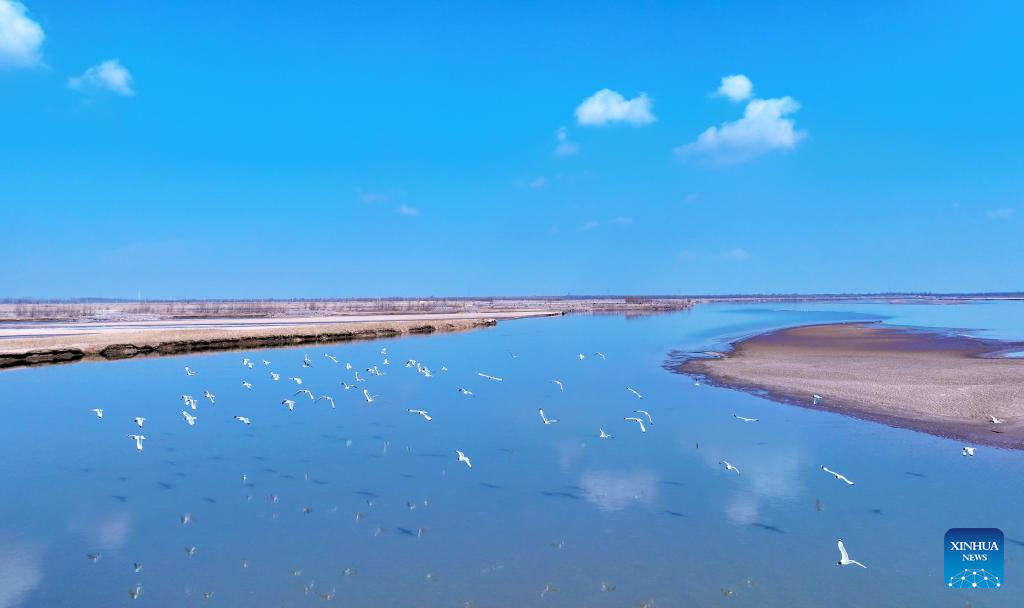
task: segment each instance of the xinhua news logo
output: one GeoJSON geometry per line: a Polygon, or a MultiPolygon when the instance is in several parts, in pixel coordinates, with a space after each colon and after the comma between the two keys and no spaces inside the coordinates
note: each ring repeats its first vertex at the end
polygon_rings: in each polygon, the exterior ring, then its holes
{"type": "Polygon", "coordinates": [[[994,528],[954,528],[947,531],[944,538],[944,573],[947,586],[951,588],[998,588],[1003,585],[1004,567],[1003,552],[1004,536],[1001,530],[994,528]]]}

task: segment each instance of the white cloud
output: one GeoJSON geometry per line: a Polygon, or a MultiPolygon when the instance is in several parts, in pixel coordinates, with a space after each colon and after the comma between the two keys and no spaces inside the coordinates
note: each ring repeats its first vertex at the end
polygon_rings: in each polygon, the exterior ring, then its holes
{"type": "Polygon", "coordinates": [[[372,203],[385,202],[389,200],[390,196],[383,193],[366,191],[361,187],[357,187],[356,192],[358,197],[361,202],[370,204],[372,203]]]}
{"type": "Polygon", "coordinates": [[[743,117],[736,121],[726,121],[719,127],[710,127],[698,136],[697,140],[689,144],[676,148],[676,152],[684,156],[700,156],[716,165],[729,165],[747,161],[772,151],[792,149],[806,136],[806,132],[796,130],[792,119],[786,117],[800,109],[800,104],[789,96],[771,99],[753,99],[746,106],[743,117]]]}
{"type": "Polygon", "coordinates": [[[656,477],[648,471],[643,471],[632,474],[628,474],[598,471],[587,471],[580,476],[579,486],[583,488],[586,499],[597,506],[601,511],[610,512],[620,511],[629,506],[639,504],[649,505],[654,503],[656,496],[656,477]]]}
{"type": "Polygon", "coordinates": [[[556,130],[555,137],[557,142],[554,151],[555,156],[571,156],[577,154],[580,148],[579,144],[573,141],[569,138],[567,130],[565,126],[561,126],[556,130]]]}
{"type": "Polygon", "coordinates": [[[596,228],[600,225],[598,221],[594,220],[589,220],[580,225],[580,230],[585,231],[592,230],[596,228]]]}
{"type": "Polygon", "coordinates": [[[402,215],[407,216],[414,217],[420,215],[420,209],[404,204],[402,204],[397,207],[396,212],[402,215]]]}
{"type": "Polygon", "coordinates": [[[720,86],[715,93],[716,96],[722,96],[727,98],[734,102],[744,101],[748,99],[752,96],[753,86],[749,78],[741,74],[722,77],[720,86]]]}
{"type": "Polygon", "coordinates": [[[993,210],[987,212],[986,215],[989,219],[998,220],[1007,220],[1013,217],[1015,210],[1012,208],[1001,208],[993,210]]]}
{"type": "Polygon", "coordinates": [[[35,66],[41,63],[40,51],[45,35],[40,25],[27,16],[27,8],[21,3],[15,0],[0,0],[0,67],[8,66],[18,68],[35,66]]]}
{"type": "Polygon", "coordinates": [[[546,177],[540,176],[530,180],[527,184],[527,186],[532,189],[542,189],[547,185],[548,181],[546,177]]]}
{"type": "Polygon", "coordinates": [[[603,126],[610,123],[621,122],[638,126],[653,123],[656,119],[651,110],[652,102],[644,92],[632,99],[627,100],[618,92],[608,89],[602,89],[583,101],[576,109],[575,113],[579,125],[603,126]]]}
{"type": "Polygon", "coordinates": [[[70,88],[79,90],[96,89],[105,89],[121,95],[130,96],[135,94],[132,88],[132,77],[129,71],[115,58],[103,62],[87,69],[82,75],[70,78],[68,84],[70,88]]]}
{"type": "Polygon", "coordinates": [[[733,248],[725,253],[724,256],[727,259],[733,260],[742,261],[749,259],[751,255],[746,249],[740,248],[733,248]]]}

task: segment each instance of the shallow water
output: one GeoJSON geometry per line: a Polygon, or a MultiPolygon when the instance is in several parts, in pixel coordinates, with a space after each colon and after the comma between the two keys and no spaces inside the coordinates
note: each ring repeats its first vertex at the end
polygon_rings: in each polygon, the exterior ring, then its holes
{"type": "Polygon", "coordinates": [[[705,386],[661,368],[671,350],[716,350],[735,338],[777,327],[830,321],[884,319],[894,323],[956,329],[993,337],[1024,339],[1024,305],[1013,303],[921,307],[847,303],[833,305],[701,306],[690,312],[634,319],[580,316],[514,321],[476,332],[330,346],[21,369],[0,374],[0,463],[0,606],[294,606],[327,604],[377,606],[635,606],[653,598],[655,605],[822,606],[1024,606],[1023,453],[983,447],[970,459],[950,440],[767,401],[751,395],[705,386]],[[942,574],[942,536],[950,527],[999,527],[1007,535],[1005,585],[997,590],[948,590],[942,574]],[[376,363],[386,374],[344,391],[346,360],[361,370],[376,363]],[[298,375],[315,394],[332,394],[338,408],[297,395],[286,377],[298,375]],[[622,420],[639,406],[650,411],[656,424],[646,434],[622,420]],[[179,396],[185,392],[199,399],[196,427],[184,424],[179,396]],[[868,570],[836,567],[838,537],[868,570]],[[142,453],[130,438],[134,415],[146,417],[142,453]],[[427,379],[402,365],[409,357],[425,363],[435,375],[427,379]],[[818,470],[824,463],[857,483],[849,487],[818,470]],[[472,470],[455,461],[456,448],[471,456],[472,470]],[[406,412],[407,407],[429,410],[432,422],[406,412]],[[380,397],[370,406],[361,397],[363,386],[380,397]],[[741,476],[720,468],[722,458],[741,468],[741,476]],[[537,407],[561,422],[544,426],[537,407]],[[293,413],[279,403],[286,396],[298,402],[293,413]],[[731,414],[760,418],[758,423],[739,423],[731,414]],[[254,359],[255,370],[240,366],[243,354],[254,359]],[[202,398],[204,388],[217,394],[215,405],[202,398]],[[628,384],[644,394],[642,402],[624,389],[628,384]],[[503,377],[501,383],[481,378],[477,371],[503,377]],[[475,391],[473,398],[455,392],[460,385],[475,391]],[[616,438],[598,440],[599,426],[616,438]],[[250,416],[249,428],[231,416],[250,416]],[[103,407],[102,421],[87,410],[103,407]],[[392,365],[381,365],[385,346],[392,365]],[[314,367],[300,366],[307,352],[314,367]],[[200,373],[186,378],[186,364],[200,373]]]}

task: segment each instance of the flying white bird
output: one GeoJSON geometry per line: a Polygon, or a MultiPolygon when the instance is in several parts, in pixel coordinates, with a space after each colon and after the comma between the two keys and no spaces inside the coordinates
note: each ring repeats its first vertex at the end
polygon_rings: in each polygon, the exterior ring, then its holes
{"type": "Polygon", "coordinates": [[[648,422],[650,426],[654,426],[653,418],[649,412],[645,410],[639,409],[638,410],[634,410],[634,412],[642,415],[647,418],[648,422]]]}
{"type": "Polygon", "coordinates": [[[383,365],[390,365],[390,362],[388,358],[386,356],[383,360],[383,365]]]}
{"type": "Polygon", "coordinates": [[[216,396],[208,390],[204,390],[204,397],[210,401],[211,403],[215,403],[215,400],[216,396]]]}
{"type": "Polygon", "coordinates": [[[602,359],[602,360],[606,360],[606,356],[601,352],[595,352],[594,355],[602,359]]]}
{"type": "Polygon", "coordinates": [[[603,428],[599,428],[599,438],[602,439],[610,439],[615,437],[605,432],[603,428]]]}
{"type": "Polygon", "coordinates": [[[243,380],[242,382],[242,386],[247,389],[251,390],[252,388],[252,384],[247,381],[243,380]]]}
{"type": "Polygon", "coordinates": [[[440,369],[441,372],[447,372],[448,370],[448,368],[446,366],[442,365],[442,366],[440,369]]]}
{"type": "Polygon", "coordinates": [[[405,363],[405,367],[407,368],[411,368],[416,367],[417,362],[413,359],[408,359],[405,363]]]}
{"type": "Polygon", "coordinates": [[[387,355],[387,349],[386,347],[382,347],[380,351],[380,354],[383,355],[387,355]]]}
{"type": "Polygon", "coordinates": [[[1003,419],[997,418],[997,417],[993,415],[989,415],[990,421],[994,424],[1002,424],[1006,421],[1003,419]]]}
{"type": "Polygon", "coordinates": [[[817,405],[820,401],[822,398],[822,396],[817,394],[813,394],[812,397],[812,405],[817,405]]]}
{"type": "Polygon", "coordinates": [[[726,470],[730,470],[734,471],[738,474],[741,474],[740,473],[739,469],[727,461],[721,460],[719,464],[724,466],[726,470]]]}
{"type": "Polygon", "coordinates": [[[367,403],[373,403],[377,396],[375,395],[371,395],[367,389],[363,389],[363,394],[364,398],[367,403]]]}
{"type": "Polygon", "coordinates": [[[459,388],[458,391],[459,392],[466,396],[470,396],[469,397],[473,396],[473,392],[465,388],[459,388]]]}
{"type": "Polygon", "coordinates": [[[538,411],[544,425],[548,425],[553,424],[558,422],[558,419],[551,418],[551,419],[547,418],[544,413],[543,409],[539,408],[538,411]]]}
{"type": "Polygon", "coordinates": [[[646,428],[642,419],[634,417],[625,417],[624,420],[629,421],[636,422],[639,426],[642,433],[646,433],[646,428]]]}
{"type": "Polygon", "coordinates": [[[740,416],[736,414],[733,414],[734,418],[744,422],[757,422],[760,420],[757,418],[751,418],[740,416]]]}
{"type": "Polygon", "coordinates": [[[352,368],[352,364],[347,362],[345,365],[346,370],[351,370],[352,368]]]}
{"type": "Polygon", "coordinates": [[[286,379],[294,381],[296,385],[301,385],[303,380],[299,377],[289,377],[286,379]]]}
{"type": "Polygon", "coordinates": [[[101,408],[94,408],[89,411],[95,414],[97,418],[101,419],[103,418],[104,410],[101,408]]]}
{"type": "Polygon", "coordinates": [[[632,388],[627,386],[626,390],[634,394],[637,398],[642,399],[644,398],[639,392],[632,388]]]}
{"type": "Polygon", "coordinates": [[[839,539],[837,545],[840,552],[840,558],[837,564],[839,566],[856,565],[866,569],[866,566],[855,560],[850,559],[842,539],[839,539]]]}
{"type": "Polygon", "coordinates": [[[186,406],[188,406],[195,410],[197,409],[197,403],[195,399],[190,395],[182,395],[180,398],[186,406]]]}
{"type": "Polygon", "coordinates": [[[559,380],[552,380],[552,383],[556,384],[559,387],[560,391],[564,392],[564,384],[559,380]]]}
{"type": "Polygon", "coordinates": [[[134,416],[133,421],[139,428],[142,428],[146,419],[147,418],[141,417],[135,417],[134,416]]]}
{"type": "Polygon", "coordinates": [[[469,457],[465,455],[462,451],[456,449],[457,461],[465,463],[467,467],[471,469],[473,466],[469,457]]]}
{"type": "Polygon", "coordinates": [[[495,381],[502,381],[502,378],[480,372],[478,372],[477,375],[483,378],[495,381]]]}
{"type": "Polygon", "coordinates": [[[289,410],[290,411],[294,411],[295,403],[295,401],[288,399],[284,399],[281,403],[286,406],[289,410]]]}
{"type": "Polygon", "coordinates": [[[197,375],[198,372],[193,371],[190,367],[186,366],[185,368],[185,372],[187,376],[192,376],[197,375]]]}
{"type": "Polygon", "coordinates": [[[263,358],[262,362],[265,366],[269,366],[271,363],[271,361],[264,359],[263,358]]]}
{"type": "Polygon", "coordinates": [[[335,403],[332,397],[328,395],[322,395],[315,400],[317,401],[324,400],[329,402],[331,406],[332,409],[336,409],[335,403]]]}
{"type": "Polygon", "coordinates": [[[345,383],[347,382],[342,381],[341,384],[344,390],[350,390],[355,386],[345,383]]]}
{"type": "Polygon", "coordinates": [[[581,353],[579,355],[578,353],[578,358],[581,362],[582,361],[585,359],[585,355],[581,353]]]}
{"type": "Polygon", "coordinates": [[[964,456],[968,456],[973,457],[975,454],[976,447],[970,447],[964,446],[962,449],[962,455],[964,456]]]}
{"type": "Polygon", "coordinates": [[[280,374],[275,372],[270,372],[271,379],[274,381],[278,381],[280,378],[280,374]]]}
{"type": "Polygon", "coordinates": [[[834,476],[836,479],[844,482],[848,485],[854,485],[854,482],[849,479],[843,475],[828,468],[821,464],[820,468],[825,472],[834,476]]]}
{"type": "Polygon", "coordinates": [[[233,418],[241,422],[246,425],[251,425],[251,421],[248,417],[240,416],[237,415],[233,418]]]}
{"type": "Polygon", "coordinates": [[[136,449],[140,451],[143,450],[143,441],[145,440],[145,436],[141,435],[130,434],[128,437],[134,440],[136,445],[136,449]]]}
{"type": "Polygon", "coordinates": [[[360,377],[358,370],[357,372],[356,370],[354,380],[355,378],[355,382],[364,382],[365,380],[364,378],[360,377]]]}
{"type": "Polygon", "coordinates": [[[326,353],[325,352],[324,357],[336,364],[338,364],[339,360],[334,356],[326,353]]]}
{"type": "Polygon", "coordinates": [[[242,366],[250,367],[251,365],[251,361],[248,357],[243,357],[242,362],[242,366]]]}
{"type": "Polygon", "coordinates": [[[183,410],[182,413],[184,419],[189,426],[194,426],[196,422],[197,417],[190,414],[186,411],[183,410]]]}
{"type": "Polygon", "coordinates": [[[304,356],[302,366],[305,368],[310,368],[312,364],[308,354],[304,354],[304,356]]]}
{"type": "Polygon", "coordinates": [[[308,389],[301,389],[297,391],[296,391],[293,396],[297,396],[298,395],[303,394],[309,397],[310,400],[315,400],[315,397],[312,392],[308,389]]]}
{"type": "Polygon", "coordinates": [[[429,415],[427,411],[419,409],[408,409],[407,412],[417,414],[423,417],[428,422],[432,420],[432,416],[429,415]]]}

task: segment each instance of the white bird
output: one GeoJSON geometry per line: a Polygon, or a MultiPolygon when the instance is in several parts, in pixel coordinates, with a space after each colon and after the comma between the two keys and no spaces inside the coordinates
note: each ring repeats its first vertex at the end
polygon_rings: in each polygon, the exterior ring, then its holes
{"type": "Polygon", "coordinates": [[[634,412],[642,415],[646,417],[650,426],[654,426],[653,418],[649,412],[645,410],[640,409],[634,410],[634,412]]]}
{"type": "Polygon", "coordinates": [[[341,384],[344,390],[351,390],[353,387],[354,386],[346,383],[347,382],[342,381],[341,384]]]}
{"type": "Polygon", "coordinates": [[[143,450],[143,441],[145,440],[145,436],[141,435],[130,434],[128,437],[134,440],[136,445],[136,449],[140,451],[143,450]]]}
{"type": "Polygon", "coordinates": [[[197,408],[197,403],[195,399],[190,395],[181,395],[180,399],[182,400],[185,405],[190,407],[194,410],[198,409],[197,408]]]}
{"type": "Polygon", "coordinates": [[[477,375],[483,378],[495,381],[502,381],[502,378],[480,372],[478,372],[477,375]]]}
{"type": "Polygon", "coordinates": [[[456,449],[457,461],[465,463],[467,467],[471,469],[473,466],[469,457],[465,455],[462,451],[456,449]]]}
{"type": "Polygon", "coordinates": [[[303,362],[302,364],[304,368],[310,368],[312,364],[308,354],[304,354],[303,362]]]}
{"type": "Polygon", "coordinates": [[[367,403],[371,403],[375,401],[376,395],[371,395],[367,389],[363,389],[363,394],[364,398],[367,403]]]}
{"type": "Polygon", "coordinates": [[[429,415],[427,411],[419,409],[408,409],[407,412],[417,414],[423,417],[428,422],[432,420],[432,416],[429,415]]]}
{"type": "Polygon", "coordinates": [[[542,408],[539,408],[538,411],[544,425],[548,425],[553,424],[558,422],[558,419],[551,418],[551,419],[546,417],[542,408]]]}
{"type": "Polygon", "coordinates": [[[602,439],[607,439],[614,438],[614,436],[609,434],[605,432],[603,428],[599,428],[599,438],[602,439]]]}
{"type": "Polygon", "coordinates": [[[360,376],[358,371],[356,371],[355,374],[355,382],[362,382],[366,380],[360,376]]]}
{"type": "Polygon", "coordinates": [[[417,362],[413,359],[408,359],[405,363],[405,367],[407,368],[411,368],[416,367],[417,362]]]}
{"type": "Polygon", "coordinates": [[[458,391],[459,392],[466,396],[470,396],[469,397],[473,396],[473,392],[465,388],[459,388],[458,391]]]}
{"type": "Polygon", "coordinates": [[[380,351],[380,354],[383,355],[387,355],[387,349],[386,347],[382,347],[380,351]]]}
{"type": "Polygon", "coordinates": [[[194,426],[196,422],[197,417],[190,414],[186,411],[183,410],[182,413],[184,419],[189,426],[194,426]]]}
{"type": "Polygon", "coordinates": [[[251,421],[248,417],[240,416],[237,415],[233,418],[241,422],[246,425],[251,425],[251,421]]]}
{"type": "Polygon", "coordinates": [[[281,403],[286,406],[289,410],[290,411],[294,411],[295,403],[295,401],[288,399],[284,399],[281,403]]]}
{"type": "Polygon", "coordinates": [[[133,421],[139,428],[142,428],[146,419],[147,418],[141,417],[135,417],[134,416],[133,421]]]}
{"type": "Polygon", "coordinates": [[[990,421],[994,424],[1001,424],[1005,422],[1005,420],[1003,419],[997,418],[997,417],[993,415],[989,415],[990,421]]]}
{"type": "Polygon", "coordinates": [[[637,398],[642,399],[644,398],[639,392],[632,388],[627,386],[626,390],[634,394],[637,398]]]}
{"type": "Polygon", "coordinates": [[[214,394],[207,390],[204,390],[204,397],[210,401],[211,403],[215,403],[215,398],[216,398],[214,394]]]}
{"type": "Polygon", "coordinates": [[[556,384],[559,387],[560,391],[564,392],[564,385],[561,381],[556,379],[557,380],[552,380],[552,383],[556,384]]]}
{"type": "Polygon", "coordinates": [[[976,447],[970,447],[964,446],[962,449],[962,455],[964,456],[968,456],[973,457],[975,454],[976,447]]]}
{"type": "Polygon", "coordinates": [[[740,416],[736,414],[733,414],[734,418],[744,422],[757,422],[760,420],[757,418],[751,418],[740,416]]]}
{"type": "Polygon", "coordinates": [[[722,460],[718,463],[724,466],[726,470],[730,470],[734,471],[738,474],[741,474],[740,473],[739,469],[727,461],[722,460]]]}
{"type": "Polygon", "coordinates": [[[275,372],[270,372],[271,379],[274,381],[278,381],[280,378],[280,374],[275,372]]]}
{"type": "Polygon", "coordinates": [[[248,357],[243,357],[242,362],[242,366],[246,366],[247,367],[251,365],[251,361],[248,357]]]}
{"type": "Polygon", "coordinates": [[[296,391],[293,396],[297,396],[298,395],[303,394],[309,397],[310,400],[315,400],[315,397],[312,392],[308,389],[301,389],[297,391],[296,391]]]}
{"type": "Polygon", "coordinates": [[[442,365],[442,366],[440,369],[441,372],[447,372],[448,370],[448,368],[446,366],[442,365]]]}
{"type": "Polygon", "coordinates": [[[317,401],[324,400],[329,402],[331,406],[332,409],[336,409],[335,403],[332,397],[328,395],[322,395],[315,400],[317,401]]]}
{"type": "Polygon", "coordinates": [[[839,539],[837,545],[840,552],[840,558],[837,564],[839,566],[856,565],[866,569],[866,566],[855,560],[850,559],[842,539],[839,539]]]}
{"type": "Polygon", "coordinates": [[[386,356],[383,360],[383,365],[390,365],[390,362],[388,358],[386,356]]]}
{"type": "Polygon", "coordinates": [[[186,366],[185,368],[185,372],[187,376],[192,376],[197,375],[197,372],[193,371],[190,367],[186,366]]]}
{"type": "Polygon", "coordinates": [[[101,408],[94,408],[89,411],[95,414],[97,418],[102,419],[104,414],[104,410],[101,408]]]}
{"type": "Polygon", "coordinates": [[[325,352],[324,357],[336,364],[338,364],[339,360],[334,356],[326,353],[325,352]]]}
{"type": "Polygon", "coordinates": [[[844,482],[848,485],[854,485],[854,482],[849,479],[843,475],[828,468],[821,464],[820,468],[825,472],[834,476],[835,478],[844,482]]]}
{"type": "Polygon", "coordinates": [[[345,365],[346,370],[351,370],[352,368],[352,364],[347,362],[345,365]]]}
{"type": "Polygon", "coordinates": [[[585,355],[581,353],[579,355],[578,353],[578,358],[581,362],[582,361],[585,359],[585,355]]]}
{"type": "Polygon", "coordinates": [[[646,433],[646,428],[642,419],[634,417],[625,417],[624,420],[629,421],[636,422],[639,426],[642,433],[646,433]]]}
{"type": "Polygon", "coordinates": [[[251,390],[252,388],[252,384],[247,381],[243,380],[242,382],[242,386],[247,389],[251,390]]]}
{"type": "Polygon", "coordinates": [[[606,356],[601,352],[595,352],[594,355],[602,359],[602,360],[606,360],[606,356]]]}
{"type": "Polygon", "coordinates": [[[822,398],[822,396],[817,394],[813,394],[812,397],[812,405],[817,405],[822,398]]]}
{"type": "Polygon", "coordinates": [[[294,381],[296,385],[301,385],[303,380],[299,377],[289,377],[286,379],[294,381]]]}
{"type": "Polygon", "coordinates": [[[271,361],[264,359],[263,358],[262,362],[265,366],[269,366],[271,363],[271,361]]]}

